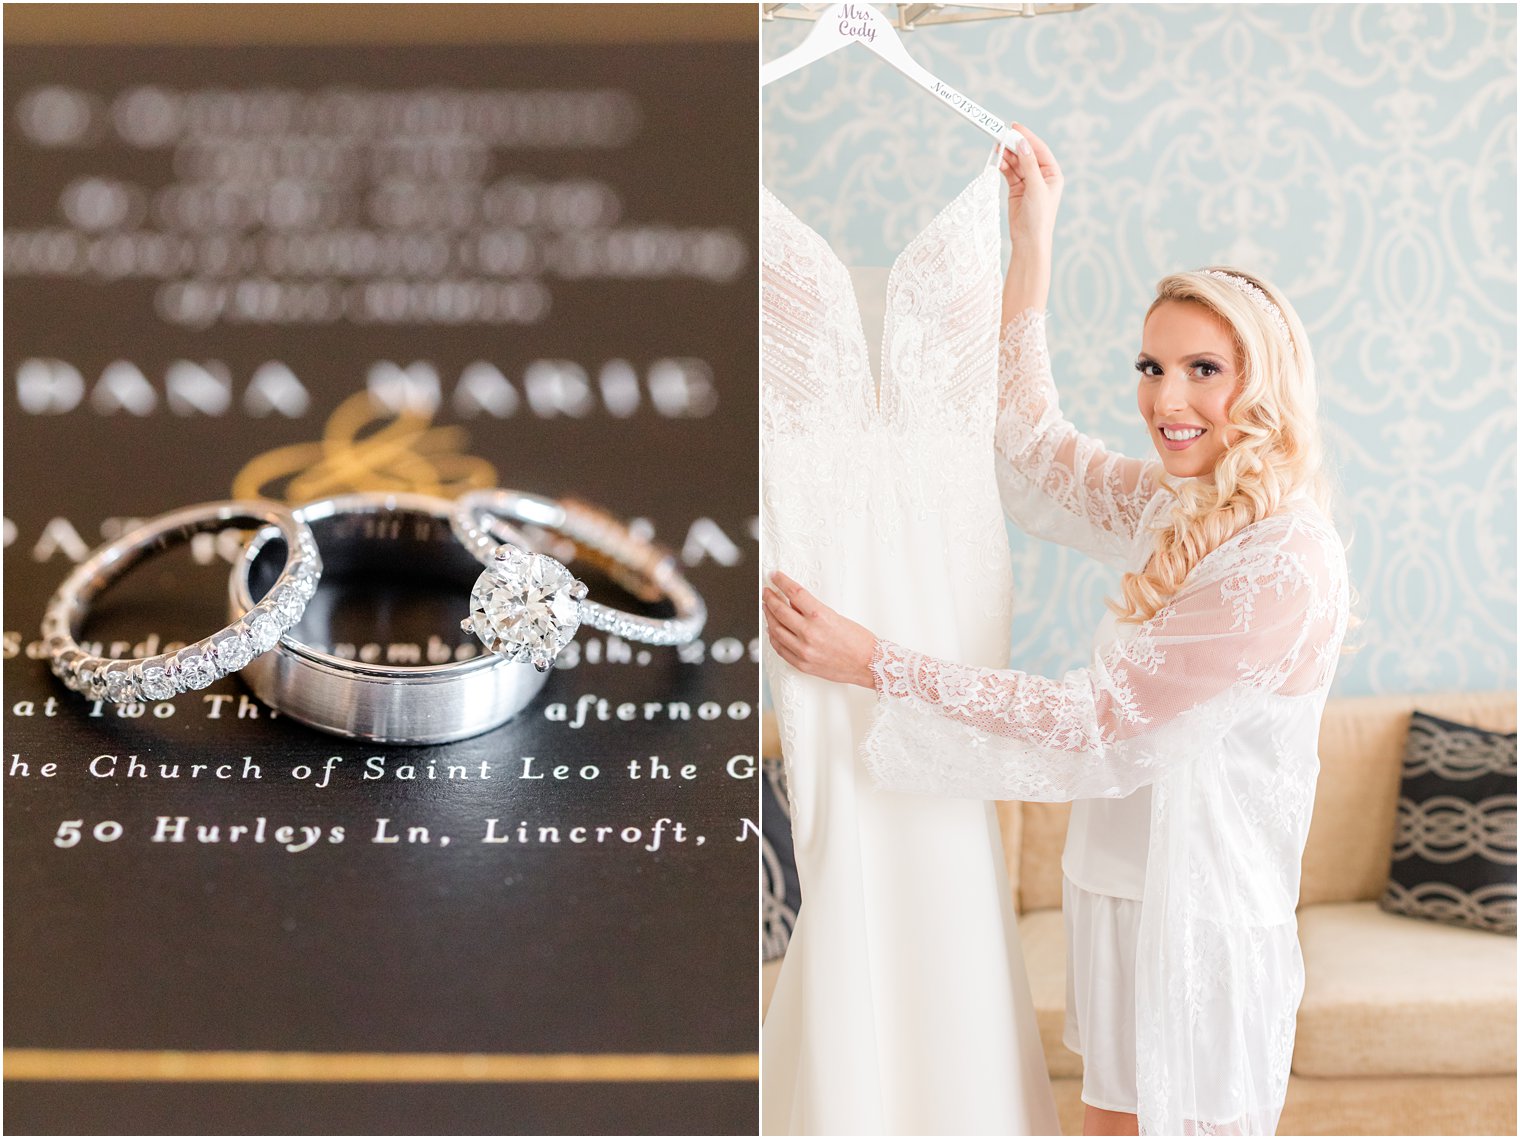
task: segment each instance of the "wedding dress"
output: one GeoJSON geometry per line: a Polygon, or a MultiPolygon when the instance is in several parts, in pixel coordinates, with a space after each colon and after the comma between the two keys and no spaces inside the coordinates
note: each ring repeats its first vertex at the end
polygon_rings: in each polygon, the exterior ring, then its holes
{"type": "MultiPolygon", "coordinates": [[[[1204,556],[1168,604],[1139,626],[1104,618],[1089,666],[1055,679],[978,665],[903,638],[881,635],[872,664],[879,698],[864,747],[866,763],[882,788],[911,793],[1050,801],[1113,799],[1107,825],[1092,804],[1076,803],[1065,865],[1069,885],[1100,877],[1096,892],[1110,898],[1139,897],[1138,928],[1121,953],[1133,978],[1135,1095],[1142,1134],[1272,1134],[1285,1097],[1303,976],[1295,919],[1301,859],[1314,797],[1319,725],[1346,628],[1350,600],[1343,545],[1331,522],[1308,495],[1300,492],[1204,556]],[[1126,847],[1138,835],[1146,858],[1138,875],[1126,847]]],[[[1134,573],[1142,569],[1176,498],[1160,484],[1161,465],[1111,454],[1062,418],[1051,379],[1043,313],[1028,309],[1008,324],[1001,340],[998,475],[1004,508],[1021,529],[1134,573]]]]}
{"type": "MultiPolygon", "coordinates": [[[[870,692],[801,675],[766,646],[766,672],[782,738],[802,903],[763,1027],[763,1134],[1056,1134],[1060,1133],[1030,997],[994,808],[982,795],[963,800],[908,797],[873,785],[858,755],[875,700],[870,692]]],[[[879,387],[874,383],[850,273],[825,241],[768,191],[762,191],[762,571],[782,570],[850,618],[911,644],[988,668],[1007,664],[1011,624],[1010,558],[993,469],[1002,178],[991,164],[899,255],[888,277],[879,387]]]]}

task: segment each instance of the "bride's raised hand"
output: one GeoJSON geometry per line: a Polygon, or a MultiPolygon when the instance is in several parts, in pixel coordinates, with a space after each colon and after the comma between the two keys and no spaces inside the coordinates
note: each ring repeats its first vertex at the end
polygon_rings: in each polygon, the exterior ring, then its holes
{"type": "Polygon", "coordinates": [[[1025,125],[1012,123],[1012,129],[1023,136],[1025,145],[1003,155],[999,166],[1009,186],[1009,233],[1015,250],[1033,250],[1049,254],[1052,242],[1055,219],[1064,186],[1063,175],[1049,146],[1025,125]]]}
{"type": "Polygon", "coordinates": [[[780,656],[799,671],[822,679],[874,688],[870,664],[876,641],[874,635],[862,626],[843,617],[815,598],[803,587],[779,571],[771,576],[774,587],[764,589],[763,597],[768,635],[772,645],[780,656]]]}

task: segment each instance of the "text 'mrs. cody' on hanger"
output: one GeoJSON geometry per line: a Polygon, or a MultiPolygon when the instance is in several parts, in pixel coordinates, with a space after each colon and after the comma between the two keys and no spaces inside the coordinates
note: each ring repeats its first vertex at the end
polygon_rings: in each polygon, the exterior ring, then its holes
{"type": "Polygon", "coordinates": [[[932,74],[909,55],[896,30],[885,16],[873,6],[861,3],[835,3],[820,13],[812,30],[798,47],[761,67],[760,83],[765,86],[852,43],[864,46],[983,131],[1010,148],[1022,137],[1001,119],[932,74]]]}

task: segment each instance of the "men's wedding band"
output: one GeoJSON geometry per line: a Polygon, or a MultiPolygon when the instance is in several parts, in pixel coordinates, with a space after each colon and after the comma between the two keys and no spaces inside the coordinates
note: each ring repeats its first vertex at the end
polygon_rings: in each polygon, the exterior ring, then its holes
{"type": "Polygon", "coordinates": [[[471,594],[470,616],[460,622],[494,653],[546,671],[582,623],[628,640],[660,645],[680,645],[694,640],[707,620],[702,598],[681,574],[676,558],[604,511],[574,499],[557,500],[514,490],[493,489],[467,493],[457,500],[452,519],[457,538],[486,566],[471,594]],[[559,560],[525,547],[506,523],[515,522],[562,534],[590,561],[637,596],[652,601],[665,598],[675,607],[674,617],[653,617],[629,613],[586,598],[588,590],[559,560]]]}
{"type": "MultiPolygon", "coordinates": [[[[547,676],[529,666],[487,653],[445,663],[410,665],[361,661],[333,655],[287,633],[273,650],[244,669],[242,676],[262,702],[311,727],[339,735],[401,745],[436,744],[467,738],[493,729],[518,714],[541,690],[547,676]]],[[[473,564],[450,530],[454,503],[430,495],[361,493],[320,500],[297,508],[294,516],[312,529],[329,568],[328,594],[340,574],[370,571],[378,564],[405,565],[409,570],[461,578],[461,591],[473,564]],[[375,557],[375,546],[388,545],[387,557],[375,557]]],[[[264,548],[281,533],[268,528],[253,536],[235,564],[230,582],[231,610],[234,616],[255,608],[254,599],[271,568],[264,548]]]]}
{"type": "Polygon", "coordinates": [[[160,515],[96,549],[69,574],[48,603],[40,628],[53,671],[65,685],[89,698],[124,704],[167,699],[179,693],[204,688],[219,679],[240,670],[274,647],[286,630],[297,624],[316,588],[323,568],[311,531],[288,509],[271,501],[251,500],[198,504],[160,515]],[[285,539],[284,565],[259,604],[235,613],[229,626],[178,651],[142,658],[115,660],[84,653],[77,641],[92,599],[109,584],[152,553],[201,533],[235,527],[266,530],[285,539]]]}

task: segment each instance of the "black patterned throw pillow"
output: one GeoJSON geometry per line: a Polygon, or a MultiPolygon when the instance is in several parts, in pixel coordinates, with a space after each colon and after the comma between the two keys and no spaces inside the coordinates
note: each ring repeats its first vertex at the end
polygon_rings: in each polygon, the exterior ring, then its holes
{"type": "Polygon", "coordinates": [[[1516,735],[1491,732],[1414,711],[1407,738],[1389,881],[1380,905],[1385,911],[1510,935],[1516,934],[1516,735]]]}

